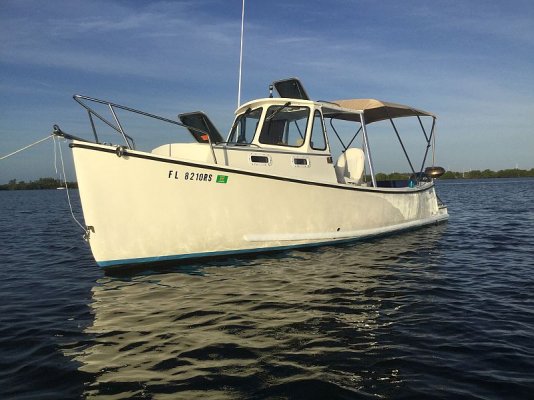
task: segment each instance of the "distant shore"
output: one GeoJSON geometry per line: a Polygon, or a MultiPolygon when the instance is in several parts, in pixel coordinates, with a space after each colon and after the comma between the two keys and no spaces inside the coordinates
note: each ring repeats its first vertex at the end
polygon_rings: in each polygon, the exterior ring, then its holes
{"type": "MultiPolygon", "coordinates": [[[[40,178],[35,181],[24,182],[26,181],[18,181],[15,179],[10,180],[7,184],[0,185],[0,190],[36,190],[51,189],[64,188],[66,183],[54,178],[40,178]]],[[[67,182],[67,186],[70,188],[78,188],[77,182],[67,182]]]]}
{"type": "MultiPolygon", "coordinates": [[[[503,178],[533,177],[534,177],[534,167],[529,170],[519,169],[509,169],[494,171],[488,169],[482,170],[473,170],[461,172],[447,171],[439,178],[440,180],[457,179],[480,179],[503,178]]],[[[389,174],[379,173],[375,176],[377,180],[398,180],[409,179],[412,173],[391,173],[389,174]]]]}
{"type": "MultiPolygon", "coordinates": [[[[484,170],[474,170],[462,172],[448,171],[438,179],[443,180],[479,179],[504,178],[519,178],[530,177],[534,178],[534,168],[529,170],[517,169],[509,169],[494,171],[488,169],[484,170]]],[[[64,182],[54,178],[39,178],[38,180],[26,182],[13,179],[6,184],[0,185],[0,190],[32,190],[55,189],[65,186],[64,182]]],[[[395,172],[390,174],[383,173],[379,173],[375,176],[377,180],[405,180],[410,178],[411,173],[399,173],[395,172]]],[[[68,187],[74,189],[78,187],[77,182],[67,182],[68,187]]]]}
{"type": "Polygon", "coordinates": [[[478,170],[475,170],[463,172],[456,172],[448,171],[439,179],[474,179],[497,178],[506,178],[529,177],[534,177],[534,167],[529,170],[515,169],[509,169],[494,171],[487,169],[482,171],[478,170]]]}

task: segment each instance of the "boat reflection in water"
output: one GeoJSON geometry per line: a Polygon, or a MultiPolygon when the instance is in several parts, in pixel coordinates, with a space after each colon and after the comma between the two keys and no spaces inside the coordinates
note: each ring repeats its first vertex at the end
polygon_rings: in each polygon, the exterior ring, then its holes
{"type": "Polygon", "coordinates": [[[429,283],[439,279],[440,235],[446,227],[442,225],[425,228],[399,236],[344,246],[327,247],[248,259],[235,259],[175,268],[172,273],[155,272],[121,278],[106,276],[93,288],[92,309],[95,323],[86,330],[89,346],[71,356],[81,363],[80,370],[90,374],[94,380],[86,385],[87,397],[127,398],[131,397],[174,398],[179,394],[185,398],[248,398],[281,397],[295,395],[324,398],[362,393],[384,395],[396,392],[403,383],[403,359],[413,351],[400,337],[409,334],[410,318],[420,318],[410,311],[416,294],[429,283]]]}

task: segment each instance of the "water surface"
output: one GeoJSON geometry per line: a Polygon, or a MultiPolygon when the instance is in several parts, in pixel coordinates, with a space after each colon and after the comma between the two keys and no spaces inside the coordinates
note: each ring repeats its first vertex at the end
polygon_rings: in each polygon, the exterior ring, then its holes
{"type": "MultiPolygon", "coordinates": [[[[105,275],[95,264],[79,228],[70,217],[64,191],[0,192],[0,398],[27,399],[91,398],[214,399],[357,399],[362,398],[529,399],[534,391],[534,245],[534,180],[439,181],[438,194],[449,206],[449,223],[368,242],[244,258],[231,258],[116,276],[105,275]]],[[[77,192],[72,191],[75,212],[79,211],[77,192]]]]}

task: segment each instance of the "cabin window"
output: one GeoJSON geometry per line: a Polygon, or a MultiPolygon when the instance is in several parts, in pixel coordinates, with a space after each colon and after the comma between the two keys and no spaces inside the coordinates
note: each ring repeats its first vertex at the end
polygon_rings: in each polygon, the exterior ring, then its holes
{"type": "Polygon", "coordinates": [[[249,109],[242,114],[238,116],[231,131],[228,141],[228,143],[243,144],[247,144],[251,143],[254,137],[262,111],[261,107],[253,110],[249,109]]]}
{"type": "Polygon", "coordinates": [[[260,143],[274,145],[296,147],[301,147],[304,143],[309,114],[309,108],[305,107],[285,105],[270,106],[267,111],[259,139],[260,143]]]}
{"type": "Polygon", "coordinates": [[[311,141],[310,143],[312,148],[316,150],[326,150],[326,142],[323,122],[320,111],[316,110],[314,116],[311,137],[311,141]]]}

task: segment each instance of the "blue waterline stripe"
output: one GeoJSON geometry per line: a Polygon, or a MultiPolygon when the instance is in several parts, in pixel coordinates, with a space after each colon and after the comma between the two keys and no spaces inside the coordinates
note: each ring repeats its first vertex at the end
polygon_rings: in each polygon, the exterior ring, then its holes
{"type": "Polygon", "coordinates": [[[234,255],[243,254],[258,253],[276,251],[282,251],[296,248],[320,246],[336,243],[342,243],[356,240],[354,239],[342,239],[338,240],[316,243],[311,243],[271,247],[265,247],[249,249],[233,250],[220,251],[214,252],[194,253],[181,255],[161,256],[128,259],[124,259],[98,262],[96,263],[103,268],[122,265],[131,265],[147,263],[152,263],[179,260],[196,259],[234,255]]]}
{"type": "Polygon", "coordinates": [[[213,252],[195,253],[181,255],[161,256],[128,259],[124,259],[96,262],[100,267],[105,268],[133,265],[138,265],[148,263],[154,263],[170,261],[189,260],[207,258],[221,257],[233,255],[257,253],[262,253],[287,250],[301,248],[327,246],[325,245],[341,244],[364,241],[381,237],[390,236],[397,233],[414,230],[431,225],[435,225],[446,222],[447,218],[442,219],[437,219],[425,224],[412,226],[402,229],[395,230],[373,234],[362,237],[330,240],[320,242],[299,244],[273,247],[265,247],[250,249],[234,250],[230,250],[213,252]]]}

